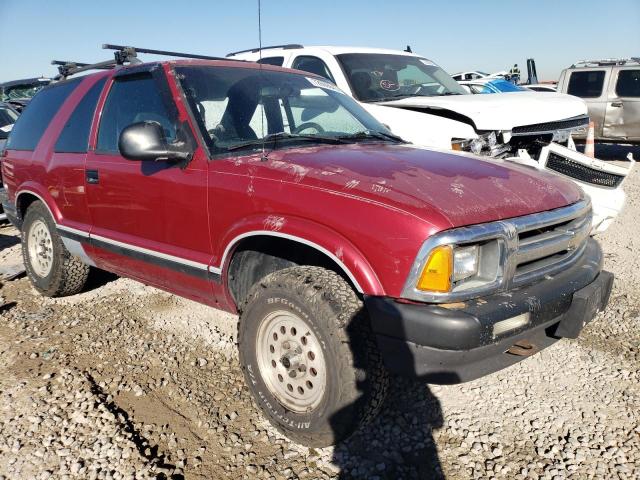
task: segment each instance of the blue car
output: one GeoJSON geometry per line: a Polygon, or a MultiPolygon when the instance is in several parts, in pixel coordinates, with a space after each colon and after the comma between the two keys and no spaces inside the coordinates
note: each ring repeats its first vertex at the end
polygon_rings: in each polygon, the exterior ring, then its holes
{"type": "Polygon", "coordinates": [[[480,78],[480,79],[458,82],[471,93],[478,94],[516,92],[527,91],[527,89],[517,85],[502,78],[480,78]]]}

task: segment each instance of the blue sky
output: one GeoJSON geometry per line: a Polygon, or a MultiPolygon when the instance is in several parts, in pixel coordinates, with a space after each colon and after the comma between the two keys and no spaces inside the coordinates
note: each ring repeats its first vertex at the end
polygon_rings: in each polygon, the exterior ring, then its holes
{"type": "MultiPolygon", "coordinates": [[[[397,0],[339,1],[325,0],[321,2],[263,0],[263,44],[296,43],[370,46],[402,49],[409,43],[414,50],[430,58],[450,72],[469,69],[491,71],[504,70],[517,62],[523,69],[527,58],[535,57],[540,79],[555,80],[562,69],[577,59],[640,56],[640,0],[563,0],[511,1],[503,0],[405,1],[397,0]]],[[[90,0],[0,0],[0,43],[2,50],[0,81],[57,73],[49,63],[53,59],[99,62],[110,55],[100,49],[101,43],[118,43],[143,47],[217,55],[257,45],[257,0],[216,1],[110,0],[97,2],[90,0]]]]}

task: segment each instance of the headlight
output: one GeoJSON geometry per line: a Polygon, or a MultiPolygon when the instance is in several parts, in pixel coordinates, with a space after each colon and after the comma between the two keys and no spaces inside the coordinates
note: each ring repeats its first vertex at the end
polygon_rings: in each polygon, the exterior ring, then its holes
{"type": "Polygon", "coordinates": [[[430,251],[415,284],[415,290],[427,293],[432,292],[437,294],[456,292],[491,284],[496,281],[500,268],[500,262],[499,245],[497,240],[491,240],[479,244],[458,246],[454,245],[441,245],[434,248],[430,251]]]}
{"type": "Polygon", "coordinates": [[[423,268],[417,283],[416,288],[422,291],[445,292],[451,291],[452,287],[462,281],[478,274],[480,249],[477,245],[460,247],[455,247],[448,245],[443,245],[433,249],[430,254],[423,268]]]}
{"type": "Polygon", "coordinates": [[[478,265],[479,249],[477,245],[472,246],[455,248],[453,255],[453,281],[456,282],[470,277],[477,274],[478,270],[478,265]]]}

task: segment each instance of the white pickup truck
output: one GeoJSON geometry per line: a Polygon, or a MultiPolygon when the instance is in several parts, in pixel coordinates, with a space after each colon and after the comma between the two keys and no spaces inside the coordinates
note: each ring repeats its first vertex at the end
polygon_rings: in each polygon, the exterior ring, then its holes
{"type": "Polygon", "coordinates": [[[368,48],[323,46],[308,47],[293,44],[230,53],[228,57],[282,66],[310,72],[325,77],[356,100],[394,133],[415,144],[432,148],[451,149],[494,158],[515,161],[570,177],[590,195],[594,207],[593,234],[607,229],[624,205],[625,195],[621,186],[630,169],[587,157],[576,151],[571,137],[572,133],[585,132],[589,119],[585,102],[577,97],[558,93],[521,92],[486,95],[469,94],[439,66],[425,57],[404,51],[368,48]]]}

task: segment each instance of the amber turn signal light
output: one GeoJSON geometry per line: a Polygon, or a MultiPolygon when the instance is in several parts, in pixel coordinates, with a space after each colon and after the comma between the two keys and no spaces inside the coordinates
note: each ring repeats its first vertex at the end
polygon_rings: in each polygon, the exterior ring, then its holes
{"type": "Polygon", "coordinates": [[[451,246],[447,245],[442,245],[432,250],[419,278],[416,287],[420,291],[449,292],[451,285],[451,281],[453,265],[453,250],[451,246]]]}

